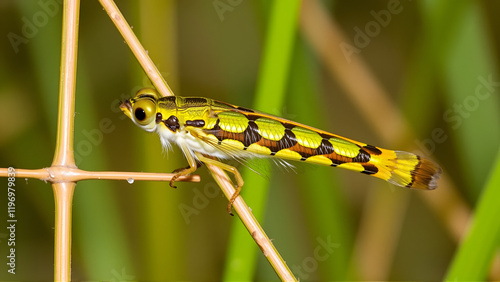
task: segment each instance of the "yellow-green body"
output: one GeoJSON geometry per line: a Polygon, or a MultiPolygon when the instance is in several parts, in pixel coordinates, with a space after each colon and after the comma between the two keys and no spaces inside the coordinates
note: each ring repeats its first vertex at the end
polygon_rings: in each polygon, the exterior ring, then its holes
{"type": "Polygon", "coordinates": [[[400,186],[421,189],[436,189],[440,168],[431,161],[407,152],[387,150],[352,140],[288,120],[207,98],[195,97],[160,97],[154,89],[142,89],[135,97],[121,104],[122,110],[138,125],[148,131],[158,133],[165,147],[172,142],[180,146],[193,167],[193,160],[206,161],[210,158],[226,159],[230,158],[271,157],[350,169],[380,178],[400,186]]]}

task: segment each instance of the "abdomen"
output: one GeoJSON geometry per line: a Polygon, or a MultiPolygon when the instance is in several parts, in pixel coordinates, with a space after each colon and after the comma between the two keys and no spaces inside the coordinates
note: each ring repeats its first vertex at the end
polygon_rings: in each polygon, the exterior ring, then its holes
{"type": "Polygon", "coordinates": [[[356,171],[382,179],[399,186],[420,189],[433,189],[437,187],[437,182],[441,169],[433,162],[411,153],[399,151],[387,150],[345,138],[301,124],[264,114],[247,112],[223,112],[218,114],[218,118],[212,128],[206,132],[214,135],[220,145],[226,144],[241,151],[241,155],[248,153],[257,155],[274,157],[342,168],[356,171]]]}

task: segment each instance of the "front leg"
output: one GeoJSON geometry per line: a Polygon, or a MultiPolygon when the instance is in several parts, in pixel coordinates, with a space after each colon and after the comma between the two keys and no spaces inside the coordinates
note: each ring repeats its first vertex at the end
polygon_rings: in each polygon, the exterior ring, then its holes
{"type": "Polygon", "coordinates": [[[172,188],[177,188],[174,184],[174,183],[179,177],[190,174],[197,170],[201,165],[201,163],[197,162],[192,153],[190,150],[183,146],[181,146],[181,148],[188,162],[189,166],[184,168],[181,168],[174,170],[175,175],[172,178],[169,183],[172,188]]]}

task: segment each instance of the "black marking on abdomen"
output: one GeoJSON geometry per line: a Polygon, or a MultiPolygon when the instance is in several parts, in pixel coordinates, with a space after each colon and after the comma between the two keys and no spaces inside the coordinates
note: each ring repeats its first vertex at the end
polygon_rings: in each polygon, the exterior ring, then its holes
{"type": "Polygon", "coordinates": [[[295,146],[298,143],[295,135],[291,130],[287,129],[286,128],[284,134],[280,140],[276,141],[268,140],[269,139],[264,139],[262,140],[266,142],[263,145],[271,149],[271,152],[276,153],[284,149],[288,149],[295,146]]]}
{"type": "Polygon", "coordinates": [[[347,162],[345,161],[343,161],[339,159],[335,159],[329,158],[332,162],[332,165],[330,166],[336,166],[342,164],[347,162]]]}
{"type": "Polygon", "coordinates": [[[221,120],[217,119],[215,124],[212,129],[208,130],[206,130],[207,133],[212,134],[219,140],[218,144],[221,145],[221,142],[224,138],[224,131],[220,128],[219,123],[219,121],[221,120]]]}
{"type": "Polygon", "coordinates": [[[285,132],[283,136],[280,140],[276,142],[276,150],[272,150],[272,151],[277,152],[281,150],[290,148],[296,145],[298,142],[294,133],[289,129],[285,129],[285,132]]]}
{"type": "Polygon", "coordinates": [[[257,114],[249,113],[250,114],[245,114],[246,118],[250,121],[256,121],[257,119],[262,118],[262,116],[257,114]]]}
{"type": "Polygon", "coordinates": [[[253,121],[249,121],[247,127],[243,133],[243,138],[242,142],[246,148],[252,144],[259,142],[262,138],[260,134],[259,133],[258,125],[253,121]]]}
{"type": "MultiPolygon", "coordinates": [[[[277,141],[271,140],[264,138],[259,134],[259,138],[260,138],[257,142],[253,142],[258,145],[263,146],[269,148],[271,152],[270,155],[274,155],[281,150],[286,149],[288,149],[297,145],[297,140],[295,135],[291,130],[285,129],[284,135],[281,139],[277,141]]],[[[254,122],[250,121],[249,125],[254,122]]]]}
{"type": "Polygon", "coordinates": [[[365,170],[360,173],[362,173],[370,175],[375,174],[378,172],[378,168],[375,166],[371,164],[366,164],[362,165],[364,169],[365,170]]]}
{"type": "Polygon", "coordinates": [[[370,161],[371,157],[369,153],[367,153],[364,149],[360,149],[358,155],[352,159],[353,162],[364,163],[366,163],[370,161]]]}
{"type": "Polygon", "coordinates": [[[220,119],[217,119],[215,124],[214,125],[212,129],[215,130],[220,130],[221,129],[219,125],[220,121],[220,119]]]}
{"type": "Polygon", "coordinates": [[[318,133],[321,137],[328,140],[332,138],[336,138],[343,139],[337,136],[331,135],[333,134],[323,133],[318,133]]]}
{"type": "Polygon", "coordinates": [[[364,149],[370,153],[375,155],[379,155],[382,154],[381,150],[378,148],[374,146],[370,145],[367,145],[362,148],[364,149]]]}
{"type": "Polygon", "coordinates": [[[296,127],[298,126],[290,123],[285,122],[281,122],[284,127],[289,130],[291,130],[296,127]]]}
{"type": "Polygon", "coordinates": [[[328,155],[333,153],[334,151],[333,144],[332,146],[331,142],[325,139],[323,139],[319,147],[317,148],[316,149],[316,154],[319,155],[328,155]]]}
{"type": "Polygon", "coordinates": [[[242,133],[237,133],[226,131],[220,128],[219,123],[219,118],[216,123],[212,129],[207,130],[203,131],[208,134],[212,134],[219,140],[218,144],[221,145],[222,141],[226,139],[236,140],[244,144],[243,150],[247,150],[250,145],[255,143],[259,141],[261,137],[258,131],[258,126],[253,122],[249,122],[247,128],[242,133]]]}

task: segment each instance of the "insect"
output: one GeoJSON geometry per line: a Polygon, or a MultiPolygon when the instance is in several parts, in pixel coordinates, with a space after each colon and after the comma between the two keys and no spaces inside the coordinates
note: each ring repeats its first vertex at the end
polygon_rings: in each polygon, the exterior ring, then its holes
{"type": "Polygon", "coordinates": [[[442,169],[430,160],[408,152],[384,149],[349,139],[289,120],[207,98],[195,97],[181,97],[177,96],[163,97],[154,89],[146,88],[137,92],[135,97],[125,101],[120,106],[121,110],[136,124],[147,132],[157,132],[164,147],[169,148],[171,143],[177,144],[182,150],[188,162],[188,167],[175,170],[169,185],[175,188],[174,183],[177,178],[195,172],[201,163],[212,164],[235,175],[236,189],[228,204],[228,211],[231,215],[231,207],[245,182],[236,168],[220,161],[222,159],[242,159],[258,157],[270,157],[342,168],[356,171],[385,180],[395,185],[409,188],[429,190],[435,189],[442,169]]]}

